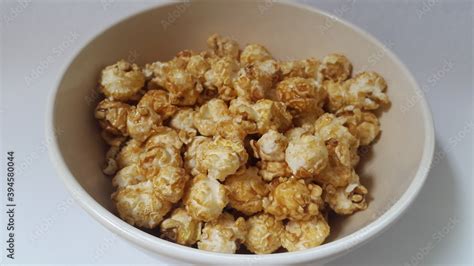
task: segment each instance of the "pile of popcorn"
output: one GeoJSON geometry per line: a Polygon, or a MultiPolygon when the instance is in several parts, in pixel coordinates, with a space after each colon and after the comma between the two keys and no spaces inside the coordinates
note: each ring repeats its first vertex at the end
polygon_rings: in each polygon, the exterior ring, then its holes
{"type": "Polygon", "coordinates": [[[367,208],[366,198],[368,191],[361,183],[354,167],[359,163],[359,149],[370,144],[379,136],[380,126],[374,111],[389,103],[384,79],[375,72],[362,72],[352,77],[352,65],[344,55],[329,54],[320,61],[314,58],[292,61],[275,60],[266,48],[258,44],[250,44],[241,49],[236,41],[216,34],[207,39],[208,49],[199,53],[188,50],[181,51],[171,61],[148,64],[143,67],[122,60],[105,68],[100,75],[100,92],[106,97],[97,106],[94,114],[102,129],[102,136],[109,146],[104,173],[113,177],[112,184],[117,190],[111,195],[120,217],[130,224],[141,228],[152,229],[161,237],[180,244],[210,251],[226,253],[247,252],[258,254],[303,250],[321,245],[331,232],[326,215],[331,211],[340,215],[348,215],[367,208]]]}

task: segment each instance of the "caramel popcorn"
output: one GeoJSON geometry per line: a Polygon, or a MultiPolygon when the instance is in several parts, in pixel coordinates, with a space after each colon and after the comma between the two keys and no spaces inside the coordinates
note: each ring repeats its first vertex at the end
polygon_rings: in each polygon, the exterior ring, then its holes
{"type": "Polygon", "coordinates": [[[93,113],[100,127],[100,134],[108,146],[103,173],[110,176],[113,189],[112,199],[120,217],[129,224],[148,229],[160,228],[149,232],[170,241],[203,250],[230,254],[246,252],[265,254],[283,250],[296,251],[317,247],[325,242],[330,232],[330,225],[326,218],[329,211],[339,215],[347,215],[366,209],[368,190],[361,182],[356,170],[359,162],[359,147],[369,148],[380,134],[380,122],[374,110],[389,104],[386,81],[375,72],[362,72],[352,77],[352,64],[344,55],[330,54],[321,59],[311,58],[288,61],[275,59],[263,45],[249,43],[241,50],[238,43],[230,38],[214,34],[207,39],[207,49],[203,51],[183,50],[169,61],[156,61],[142,67],[122,60],[103,69],[99,82],[99,90],[104,95],[93,113]]]}
{"type": "Polygon", "coordinates": [[[289,221],[285,228],[284,232],[282,233],[281,238],[282,246],[289,251],[294,251],[303,250],[321,245],[330,233],[330,228],[326,220],[321,216],[319,215],[314,217],[310,220],[304,221],[289,221]]]}
{"type": "Polygon", "coordinates": [[[263,206],[265,211],[275,216],[277,220],[289,219],[292,220],[306,220],[318,214],[319,210],[323,208],[322,192],[322,188],[315,184],[306,184],[304,180],[293,178],[280,178],[279,180],[275,180],[271,182],[269,196],[263,200],[263,206]]]}
{"type": "Polygon", "coordinates": [[[202,234],[200,240],[197,245],[199,249],[222,253],[235,253],[243,241],[244,243],[247,232],[247,225],[245,220],[241,217],[240,217],[235,220],[231,214],[227,213],[222,213],[217,220],[210,221],[206,223],[202,231],[202,234]]]}
{"type": "Polygon", "coordinates": [[[271,215],[266,213],[262,213],[250,217],[247,222],[248,228],[248,232],[245,241],[245,245],[248,250],[256,254],[268,254],[273,252],[277,250],[281,245],[281,235],[284,229],[282,222],[276,219],[271,215]]]}
{"type": "Polygon", "coordinates": [[[145,78],[139,67],[135,64],[131,64],[123,60],[121,60],[115,64],[107,67],[102,71],[100,82],[100,90],[104,95],[112,100],[125,101],[131,98],[143,87],[145,82],[145,78]]]}
{"type": "Polygon", "coordinates": [[[164,216],[168,213],[171,208],[171,203],[161,198],[154,192],[154,188],[151,181],[146,181],[134,185],[130,185],[118,190],[118,191],[111,196],[115,202],[119,216],[129,224],[151,229],[157,227],[162,220],[164,216]]]}
{"type": "Polygon", "coordinates": [[[199,240],[201,236],[201,232],[202,222],[198,221],[194,219],[187,213],[185,209],[181,208],[176,208],[173,212],[170,217],[166,219],[162,222],[160,226],[162,237],[183,245],[190,246],[194,244],[199,240]]]}
{"type": "Polygon", "coordinates": [[[251,167],[226,178],[225,185],[229,192],[229,206],[247,215],[251,215],[262,210],[262,200],[267,195],[268,191],[267,185],[258,174],[258,169],[254,167],[251,167]]]}
{"type": "Polygon", "coordinates": [[[187,211],[194,219],[201,221],[211,221],[218,218],[221,213],[228,202],[228,190],[214,178],[210,178],[204,175],[198,175],[191,180],[191,184],[183,201],[187,211]]]}

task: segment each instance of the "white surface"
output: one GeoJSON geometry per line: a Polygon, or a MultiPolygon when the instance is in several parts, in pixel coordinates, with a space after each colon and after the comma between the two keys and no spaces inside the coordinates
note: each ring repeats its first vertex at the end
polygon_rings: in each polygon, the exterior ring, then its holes
{"type": "MultiPolygon", "coordinates": [[[[0,32],[1,136],[2,185],[5,181],[4,167],[7,149],[15,151],[18,174],[16,180],[16,260],[5,260],[5,248],[1,248],[0,263],[76,263],[87,264],[155,264],[178,263],[169,260],[157,261],[109,232],[76,205],[50,165],[46,150],[50,141],[44,138],[44,114],[47,95],[52,90],[59,73],[74,53],[96,34],[121,18],[157,4],[154,2],[138,2],[106,0],[62,3],[58,1],[35,1],[23,7],[16,1],[3,1],[0,10],[0,32]],[[39,71],[37,76],[30,74],[35,68],[39,71]],[[61,45],[71,35],[72,41],[61,45]]],[[[437,134],[437,153],[431,173],[417,200],[400,221],[373,241],[331,263],[331,265],[352,264],[371,265],[390,264],[466,264],[473,264],[472,158],[474,121],[473,116],[473,11],[472,2],[452,1],[422,1],[399,3],[392,1],[353,0],[349,1],[305,1],[310,4],[337,15],[361,27],[385,43],[405,62],[425,91],[432,108],[437,134]]],[[[0,243],[5,244],[5,215],[1,210],[0,243]]],[[[1,186],[2,209],[5,202],[5,185],[1,186]]]]}

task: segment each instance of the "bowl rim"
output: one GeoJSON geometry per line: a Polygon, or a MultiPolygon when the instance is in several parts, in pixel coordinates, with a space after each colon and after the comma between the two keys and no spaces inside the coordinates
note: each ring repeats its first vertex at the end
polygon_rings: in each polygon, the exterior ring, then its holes
{"type": "MultiPolygon", "coordinates": [[[[68,168],[60,151],[57,137],[55,133],[54,116],[56,97],[63,79],[71,64],[88,44],[111,28],[131,18],[158,8],[176,5],[181,2],[169,2],[167,3],[160,3],[131,14],[120,19],[89,38],[69,56],[64,67],[48,97],[45,128],[46,138],[52,139],[48,151],[50,159],[58,175],[74,198],[79,204],[90,215],[112,232],[145,249],[159,255],[191,262],[232,264],[241,263],[253,264],[258,263],[266,264],[275,263],[281,264],[292,263],[301,263],[316,260],[328,260],[347,253],[360,246],[381,233],[398,220],[418,195],[428,175],[433,158],[435,144],[434,127],[431,112],[423,92],[413,76],[406,66],[388,47],[385,52],[389,58],[399,65],[403,73],[411,84],[420,98],[418,102],[421,106],[425,131],[425,137],[422,157],[414,178],[400,198],[381,215],[369,224],[354,232],[340,239],[312,248],[300,251],[261,255],[247,254],[225,254],[206,251],[177,244],[149,234],[125,222],[94,200],[75,178],[68,168]]],[[[385,47],[382,43],[364,30],[332,14],[314,7],[303,4],[285,1],[277,3],[294,8],[304,9],[329,18],[336,18],[338,23],[350,28],[377,46],[385,47]]]]}

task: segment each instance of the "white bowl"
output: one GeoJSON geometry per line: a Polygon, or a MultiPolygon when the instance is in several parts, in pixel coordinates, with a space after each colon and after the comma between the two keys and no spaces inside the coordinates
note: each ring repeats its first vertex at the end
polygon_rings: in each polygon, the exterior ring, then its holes
{"type": "MultiPolygon", "coordinates": [[[[397,220],[413,201],[424,183],[432,161],[434,146],[434,131],[430,112],[422,93],[411,74],[396,56],[371,36],[352,25],[335,18],[319,10],[292,4],[271,2],[195,1],[188,3],[175,3],[162,5],[130,17],[106,30],[90,41],[75,57],[61,76],[56,91],[52,94],[47,119],[47,136],[54,139],[50,151],[52,161],[61,177],[80,205],[97,220],[113,232],[152,253],[194,263],[238,264],[243,263],[281,264],[286,263],[324,263],[362,244],[386,229],[397,220]],[[386,80],[389,86],[388,93],[392,103],[391,108],[381,114],[382,136],[373,148],[361,171],[361,181],[368,187],[371,198],[368,209],[343,219],[331,220],[332,232],[328,243],[318,247],[298,252],[263,255],[241,255],[212,253],[178,245],[151,235],[126,223],[111,212],[113,208],[110,198],[112,188],[109,180],[101,172],[105,151],[93,113],[94,108],[99,99],[95,90],[100,71],[105,66],[113,63],[122,58],[134,57],[138,64],[171,58],[177,52],[184,49],[204,49],[206,37],[213,33],[230,36],[242,43],[256,42],[267,46],[274,56],[281,59],[319,57],[332,52],[344,53],[354,64],[355,72],[365,68],[379,72],[386,80]],[[61,129],[61,134],[55,134],[54,128],[61,129]]],[[[387,246],[400,245],[404,243],[393,243],[387,246]]]]}

